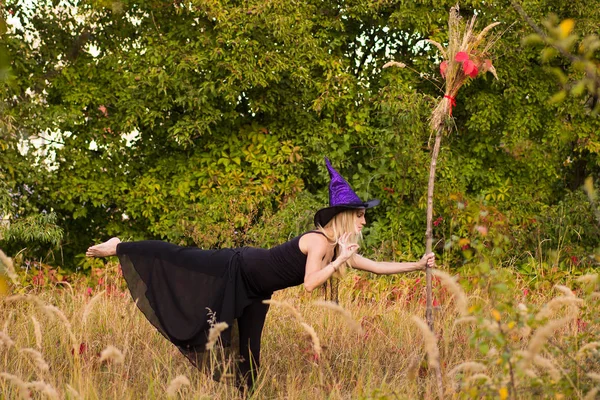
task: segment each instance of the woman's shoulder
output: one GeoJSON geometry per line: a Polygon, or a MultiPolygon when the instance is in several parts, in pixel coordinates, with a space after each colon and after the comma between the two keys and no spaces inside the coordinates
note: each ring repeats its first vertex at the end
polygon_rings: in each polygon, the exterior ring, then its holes
{"type": "Polygon", "coordinates": [[[308,231],[301,235],[299,241],[299,247],[303,254],[307,254],[311,251],[315,250],[320,252],[326,250],[330,244],[328,239],[326,235],[319,231],[308,231]]]}

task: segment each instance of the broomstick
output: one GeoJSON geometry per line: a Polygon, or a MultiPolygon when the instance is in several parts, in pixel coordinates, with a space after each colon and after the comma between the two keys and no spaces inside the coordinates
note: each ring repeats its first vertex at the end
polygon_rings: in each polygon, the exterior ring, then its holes
{"type": "MultiPolygon", "coordinates": [[[[433,198],[436,166],[443,135],[451,131],[453,124],[452,109],[456,104],[456,96],[459,90],[468,79],[474,79],[481,73],[491,72],[497,80],[496,72],[489,57],[490,50],[501,35],[494,35],[486,40],[486,36],[489,31],[500,23],[498,22],[490,24],[477,34],[473,31],[476,19],[474,15],[464,26],[462,26],[458,4],[450,9],[448,27],[448,45],[446,49],[439,43],[432,40],[427,40],[438,49],[443,59],[440,65],[440,72],[445,84],[444,96],[433,111],[430,122],[430,126],[435,135],[435,139],[431,159],[429,174],[427,200],[427,223],[425,236],[426,242],[426,253],[432,252],[432,244],[433,198]]],[[[426,319],[429,329],[433,334],[434,330],[432,285],[432,273],[431,268],[426,268],[426,319]]],[[[443,398],[443,388],[441,372],[438,364],[434,367],[436,374],[439,399],[443,398]]],[[[384,68],[391,66],[404,68],[405,64],[393,61],[386,64],[384,68]]]]}
{"type": "MultiPolygon", "coordinates": [[[[438,48],[444,60],[440,65],[440,72],[445,81],[445,92],[444,96],[432,113],[430,125],[435,134],[435,138],[430,167],[428,184],[427,205],[426,253],[430,253],[432,249],[433,198],[436,166],[443,134],[450,131],[452,126],[452,109],[456,104],[456,96],[460,88],[469,78],[473,79],[477,77],[480,71],[484,74],[490,71],[497,80],[496,72],[489,57],[489,51],[500,35],[493,36],[486,41],[486,34],[500,22],[493,23],[487,26],[477,35],[474,31],[476,16],[473,16],[462,28],[458,4],[450,9],[448,28],[448,45],[446,49],[439,43],[432,40],[428,42],[438,48]]],[[[434,325],[432,295],[432,273],[431,268],[426,269],[426,289],[427,295],[426,320],[430,330],[434,333],[434,325]]],[[[443,389],[441,373],[439,366],[435,369],[438,387],[438,396],[443,399],[443,389]]]]}

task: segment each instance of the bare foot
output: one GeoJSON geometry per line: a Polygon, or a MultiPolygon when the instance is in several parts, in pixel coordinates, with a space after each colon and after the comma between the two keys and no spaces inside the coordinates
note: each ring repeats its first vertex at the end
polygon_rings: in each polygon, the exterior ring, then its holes
{"type": "Polygon", "coordinates": [[[86,257],[101,257],[116,256],[116,251],[117,245],[121,242],[119,238],[114,237],[103,243],[93,246],[89,247],[86,252],[86,257]]]}

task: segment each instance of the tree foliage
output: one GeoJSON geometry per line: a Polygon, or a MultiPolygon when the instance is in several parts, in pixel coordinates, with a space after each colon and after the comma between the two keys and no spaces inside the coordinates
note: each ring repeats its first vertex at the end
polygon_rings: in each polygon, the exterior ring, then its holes
{"type": "MultiPolygon", "coordinates": [[[[425,41],[428,37],[444,44],[448,10],[454,2],[358,1],[178,1],[38,1],[33,4],[11,0],[2,11],[10,26],[2,38],[10,58],[10,79],[2,81],[2,160],[0,172],[19,208],[16,219],[42,212],[54,212],[65,235],[61,244],[66,261],[83,252],[90,243],[116,234],[127,239],[158,238],[205,247],[271,244],[309,226],[313,211],[326,201],[327,174],[321,159],[327,154],[363,198],[382,198],[382,205],[374,210],[366,247],[382,242],[375,250],[396,257],[412,257],[423,251],[426,179],[430,149],[429,114],[440,92],[436,54],[425,41]],[[408,68],[382,70],[381,66],[391,59],[405,63],[408,68]],[[37,144],[24,155],[18,144],[35,139],[37,144]],[[308,214],[297,205],[312,207],[308,214]]],[[[456,131],[446,140],[439,164],[435,214],[440,250],[453,234],[464,238],[472,233],[473,225],[455,218],[459,204],[473,202],[494,210],[493,214],[510,222],[514,254],[522,254],[532,239],[533,221],[547,218],[552,225],[573,224],[584,240],[573,238],[572,253],[589,254],[598,224],[580,224],[575,214],[560,220],[553,217],[556,210],[573,202],[585,209],[585,197],[578,195],[585,178],[598,173],[599,125],[584,98],[569,98],[559,103],[548,102],[561,87],[552,68],[574,82],[582,74],[561,54],[543,63],[539,49],[521,43],[533,31],[507,1],[486,2],[466,1],[461,4],[464,17],[477,12],[481,24],[501,20],[504,31],[494,61],[500,80],[477,79],[459,94],[454,112],[456,131]]],[[[524,7],[530,18],[541,22],[552,11],[558,20],[574,18],[581,37],[595,32],[600,11],[582,1],[535,0],[524,7]]],[[[559,245],[550,229],[541,233],[555,247],[559,245]]]]}

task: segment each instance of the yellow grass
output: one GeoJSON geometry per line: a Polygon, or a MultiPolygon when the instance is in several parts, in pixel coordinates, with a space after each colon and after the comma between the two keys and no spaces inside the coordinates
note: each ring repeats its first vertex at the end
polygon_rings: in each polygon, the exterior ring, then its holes
{"type": "MultiPolygon", "coordinates": [[[[19,399],[26,387],[34,398],[97,399],[236,399],[240,396],[234,387],[212,381],[207,375],[198,371],[146,321],[126,292],[107,292],[97,297],[87,296],[84,286],[74,285],[71,291],[61,288],[40,291],[8,301],[0,301],[0,326],[4,326],[0,342],[0,398],[19,399]]],[[[273,302],[288,302],[302,317],[302,322],[285,307],[271,306],[264,330],[261,360],[262,367],[253,399],[369,399],[373,398],[436,399],[437,390],[434,375],[427,370],[424,334],[415,323],[415,318],[423,318],[424,306],[402,295],[391,302],[384,293],[375,293],[370,299],[352,300],[353,275],[349,274],[340,284],[340,300],[343,310],[319,302],[319,293],[306,294],[302,288],[293,288],[276,293],[273,302]],[[360,330],[348,325],[348,315],[361,326],[360,330]],[[320,356],[315,358],[315,337],[319,340],[320,356]],[[307,326],[314,328],[314,334],[307,335],[307,326]]],[[[479,386],[506,374],[493,360],[499,357],[495,348],[486,357],[468,345],[469,333],[477,322],[455,323],[461,316],[449,299],[436,312],[436,336],[447,398],[456,398],[456,380],[463,376],[463,385],[479,386]]],[[[575,322],[561,319],[525,338],[515,334],[512,345],[519,345],[538,374],[560,375],[561,360],[542,357],[542,345],[559,329],[571,329],[575,322]]],[[[552,298],[552,293],[539,294],[533,307],[539,309],[552,298]]],[[[469,302],[486,300],[484,293],[465,293],[469,302]]],[[[487,324],[508,329],[503,322],[490,318],[487,324]]],[[[592,354],[598,346],[591,344],[579,355],[592,354]]],[[[374,285],[374,291],[387,289],[374,285]]],[[[555,335],[553,340],[563,340],[555,335]]]]}

